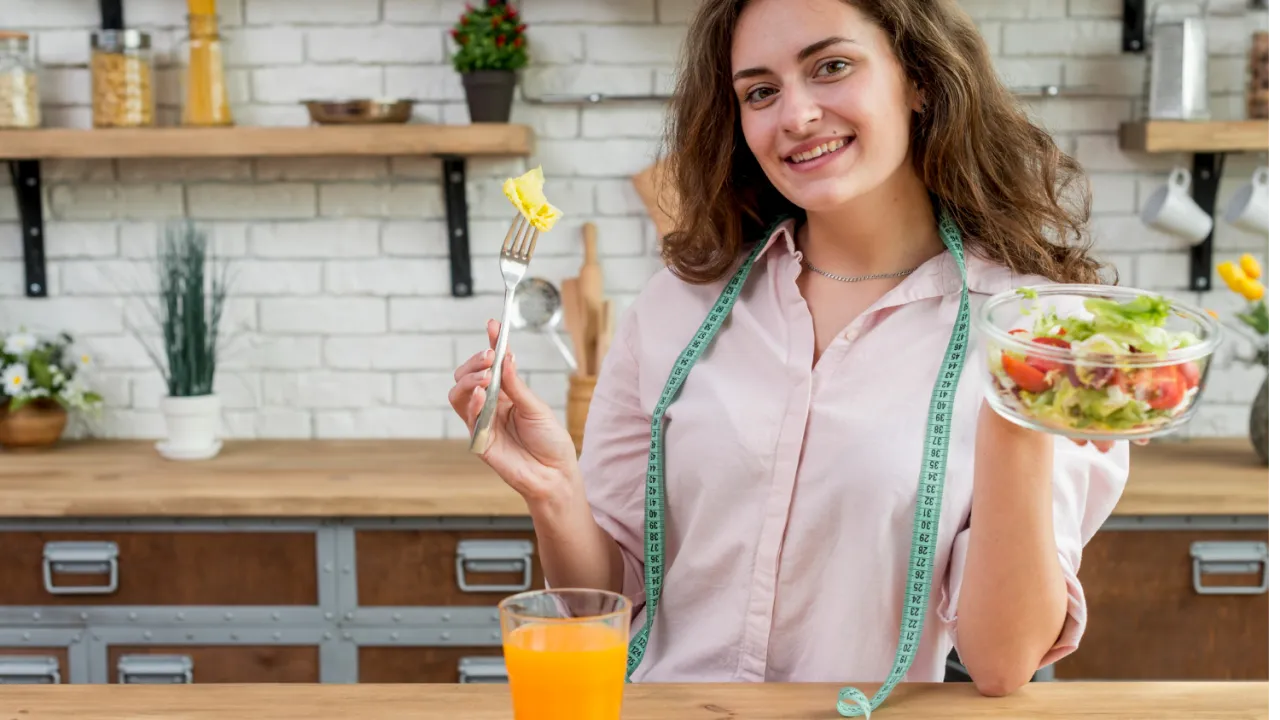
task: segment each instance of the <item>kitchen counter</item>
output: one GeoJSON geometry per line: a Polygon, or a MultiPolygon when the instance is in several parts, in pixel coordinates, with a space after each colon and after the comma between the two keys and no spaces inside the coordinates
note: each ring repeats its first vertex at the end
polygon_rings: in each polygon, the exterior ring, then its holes
{"type": "MultiPolygon", "coordinates": [[[[0,717],[33,720],[309,720],[358,717],[362,720],[398,720],[409,717],[425,720],[510,720],[509,688],[501,685],[340,685],[282,684],[162,686],[132,685],[44,686],[0,686],[0,717]]],[[[968,683],[901,684],[871,717],[919,719],[1080,718],[1266,718],[1268,705],[1267,682],[1107,683],[1059,683],[1033,683],[1004,698],[982,698],[968,683]]],[[[720,719],[798,720],[839,719],[834,705],[840,684],[732,684],[664,685],[637,684],[627,686],[623,720],[720,719]]],[[[879,685],[858,684],[870,697],[879,685]]]]}
{"type": "MultiPolygon", "coordinates": [[[[172,462],[159,456],[150,441],[92,441],[70,442],[50,452],[0,453],[0,517],[330,517],[527,516],[525,503],[459,441],[427,440],[228,440],[219,456],[206,462],[172,462]]],[[[1113,515],[1267,515],[1268,475],[1244,439],[1205,439],[1135,447],[1129,485],[1113,515]]]]}

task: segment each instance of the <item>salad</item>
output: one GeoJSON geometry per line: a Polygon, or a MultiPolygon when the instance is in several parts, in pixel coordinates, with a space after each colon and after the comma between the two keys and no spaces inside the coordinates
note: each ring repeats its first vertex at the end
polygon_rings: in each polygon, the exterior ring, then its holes
{"type": "Polygon", "coordinates": [[[1006,408],[1043,426],[1073,431],[1134,435],[1168,426],[1189,408],[1200,390],[1207,352],[1186,360],[1185,348],[1204,345],[1204,340],[1192,332],[1175,332],[1164,327],[1172,306],[1169,300],[1156,295],[1140,295],[1124,303],[1096,296],[1081,300],[1085,314],[1061,316],[1054,307],[1044,307],[1033,288],[1020,288],[1017,293],[1034,304],[1021,312],[1031,317],[1031,329],[1017,328],[1007,331],[1019,341],[993,343],[988,362],[995,392],[1006,408]],[[1027,341],[1038,348],[1025,347],[1027,341]]]}

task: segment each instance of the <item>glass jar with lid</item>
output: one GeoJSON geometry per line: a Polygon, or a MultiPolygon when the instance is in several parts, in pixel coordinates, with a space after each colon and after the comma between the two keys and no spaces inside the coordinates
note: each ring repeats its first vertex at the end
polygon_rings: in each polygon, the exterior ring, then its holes
{"type": "Polygon", "coordinates": [[[29,36],[24,33],[0,30],[0,128],[35,128],[41,124],[36,66],[32,56],[29,36]]]}
{"type": "Polygon", "coordinates": [[[132,29],[105,29],[96,31],[91,35],[91,64],[93,123],[97,128],[124,127],[146,127],[155,125],[155,76],[150,34],[132,29]]]}

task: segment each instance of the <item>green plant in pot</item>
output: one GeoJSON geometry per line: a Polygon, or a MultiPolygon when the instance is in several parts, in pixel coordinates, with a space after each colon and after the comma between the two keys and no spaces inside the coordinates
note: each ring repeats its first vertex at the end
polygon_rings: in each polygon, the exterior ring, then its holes
{"type": "Polygon", "coordinates": [[[502,0],[484,0],[479,7],[469,3],[450,33],[457,47],[452,59],[455,70],[460,73],[472,122],[509,122],[517,78],[516,72],[528,64],[526,29],[517,10],[502,0]]]}
{"type": "Polygon", "coordinates": [[[169,225],[157,256],[157,290],[155,305],[147,305],[160,333],[158,352],[142,342],[165,381],[167,393],[160,403],[168,435],[155,446],[166,458],[186,460],[204,459],[215,456],[221,449],[220,428],[221,404],[213,389],[219,358],[219,332],[227,300],[229,284],[226,264],[215,262],[206,233],[188,224],[169,225]]]}
{"type": "Polygon", "coordinates": [[[102,404],[103,398],[88,387],[82,371],[90,366],[90,356],[86,353],[76,353],[71,350],[73,339],[67,332],[59,333],[55,338],[44,338],[23,330],[4,336],[0,334],[0,377],[3,381],[3,388],[0,392],[0,445],[8,449],[38,449],[53,446],[60,439],[67,424],[70,412],[96,412],[102,404]]]}

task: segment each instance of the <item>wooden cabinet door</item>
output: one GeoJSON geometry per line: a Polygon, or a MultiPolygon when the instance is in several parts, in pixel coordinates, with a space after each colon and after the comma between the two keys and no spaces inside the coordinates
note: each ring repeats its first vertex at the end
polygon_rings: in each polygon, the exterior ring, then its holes
{"type": "Polygon", "coordinates": [[[525,589],[544,587],[544,583],[533,531],[360,530],[355,532],[358,604],[363,607],[384,606],[494,606],[506,596],[525,589]]]}
{"type": "MultiPolygon", "coordinates": [[[[1080,578],[1087,600],[1087,625],[1079,649],[1054,665],[1054,676],[1065,679],[1132,680],[1265,680],[1268,676],[1268,594],[1202,594],[1193,587],[1192,543],[1203,542],[1267,543],[1267,531],[1117,530],[1099,532],[1084,548],[1080,578]]],[[[1261,584],[1261,568],[1238,567],[1226,573],[1201,572],[1203,586],[1244,589],[1261,584]]]]}
{"type": "Polygon", "coordinates": [[[9,684],[61,684],[69,682],[69,652],[65,646],[38,647],[10,647],[0,646],[0,685],[9,684]]]}
{"type": "Polygon", "coordinates": [[[382,647],[365,646],[359,649],[359,668],[358,677],[360,683],[458,683],[464,680],[471,682],[493,682],[506,679],[504,671],[501,679],[495,677],[493,672],[499,664],[496,660],[502,658],[503,651],[502,646],[458,647],[382,647]],[[465,667],[470,663],[486,671],[463,679],[459,668],[465,667]]]}
{"type": "Polygon", "coordinates": [[[0,533],[0,605],[34,606],[109,605],[316,605],[318,601],[315,533],[305,532],[160,532],[16,531],[0,533]],[[102,562],[104,548],[113,551],[114,557],[102,562]],[[55,543],[81,543],[79,547],[55,543]]]}
{"type": "Polygon", "coordinates": [[[319,646],[293,645],[219,645],[201,646],[151,645],[141,646],[113,645],[107,648],[109,682],[167,684],[192,683],[319,683],[319,646]],[[189,678],[181,677],[183,668],[189,671],[189,678]]]}

